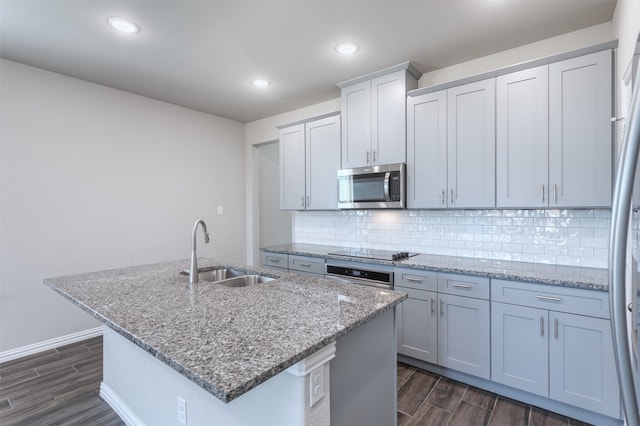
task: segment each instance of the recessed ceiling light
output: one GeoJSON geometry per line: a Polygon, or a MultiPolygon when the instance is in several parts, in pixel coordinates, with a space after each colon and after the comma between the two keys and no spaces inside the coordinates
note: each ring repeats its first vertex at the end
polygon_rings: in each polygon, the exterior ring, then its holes
{"type": "Polygon", "coordinates": [[[352,42],[342,42],[335,46],[335,50],[342,55],[352,55],[359,51],[359,46],[356,44],[352,42]]]}
{"type": "Polygon", "coordinates": [[[252,82],[254,86],[259,87],[261,88],[270,86],[271,83],[267,80],[263,79],[254,79],[252,82]]]}
{"type": "Polygon", "coordinates": [[[140,31],[140,27],[134,23],[128,20],[122,18],[114,17],[110,17],[107,21],[110,26],[119,31],[130,34],[134,33],[138,33],[140,31]]]}

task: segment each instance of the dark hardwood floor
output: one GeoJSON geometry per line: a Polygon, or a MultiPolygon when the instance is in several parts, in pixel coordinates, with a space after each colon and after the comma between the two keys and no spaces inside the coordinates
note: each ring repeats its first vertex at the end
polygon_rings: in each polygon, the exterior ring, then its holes
{"type": "MultiPolygon", "coordinates": [[[[102,337],[92,339],[0,364],[0,424],[4,426],[15,425],[124,425],[120,418],[99,396],[99,388],[102,377],[102,337]]],[[[549,412],[478,389],[399,363],[398,368],[398,426],[437,425],[462,425],[557,426],[576,426],[584,423],[549,412]]]]}
{"type": "Polygon", "coordinates": [[[583,426],[587,424],[558,414],[502,397],[492,393],[421,370],[399,362],[397,379],[398,393],[398,426],[436,425],[441,426],[449,425],[532,426],[583,426]]]}

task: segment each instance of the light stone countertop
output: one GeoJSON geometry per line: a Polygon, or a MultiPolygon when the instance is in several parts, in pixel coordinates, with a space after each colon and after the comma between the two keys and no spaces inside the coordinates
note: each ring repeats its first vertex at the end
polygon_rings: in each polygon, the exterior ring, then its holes
{"type": "Polygon", "coordinates": [[[287,244],[261,249],[267,251],[279,253],[318,257],[374,264],[379,264],[442,272],[481,276],[497,279],[501,279],[604,291],[608,291],[608,269],[589,268],[499,260],[422,254],[400,261],[390,261],[349,257],[328,254],[344,248],[340,247],[309,244],[287,244]]]}
{"type": "Polygon", "coordinates": [[[407,294],[287,273],[276,273],[272,270],[224,263],[202,258],[198,260],[199,267],[228,267],[280,277],[273,281],[240,288],[232,288],[201,281],[192,292],[188,287],[188,277],[178,274],[189,267],[189,260],[184,260],[46,279],[45,284],[120,334],[224,402],[231,401],[394,306],[406,298],[407,294]]]}

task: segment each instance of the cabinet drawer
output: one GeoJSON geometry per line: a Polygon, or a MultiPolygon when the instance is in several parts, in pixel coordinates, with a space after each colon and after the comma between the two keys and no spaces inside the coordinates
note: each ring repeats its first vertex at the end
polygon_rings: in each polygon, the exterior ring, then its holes
{"type": "Polygon", "coordinates": [[[443,293],[464,296],[482,299],[489,299],[490,289],[490,279],[485,277],[481,277],[447,273],[438,273],[438,292],[443,293]]]}
{"type": "Polygon", "coordinates": [[[394,271],[394,279],[395,287],[406,287],[418,290],[437,291],[438,286],[437,283],[438,276],[437,272],[412,269],[396,268],[394,271]]]}
{"type": "Polygon", "coordinates": [[[608,293],[600,291],[539,284],[496,279],[492,281],[491,288],[492,300],[507,303],[541,308],[556,311],[609,319],[608,293]]]}
{"type": "Polygon", "coordinates": [[[288,263],[288,267],[290,271],[300,271],[304,272],[317,274],[324,275],[325,271],[324,270],[325,260],[321,258],[310,257],[293,255],[289,255],[288,263]]]}
{"type": "Polygon", "coordinates": [[[262,266],[269,267],[273,267],[287,270],[288,266],[288,256],[287,254],[268,252],[262,252],[262,258],[261,260],[262,266]]]}
{"type": "MultiPolygon", "coordinates": [[[[410,299],[416,299],[426,301],[433,300],[434,304],[437,299],[437,294],[436,292],[421,290],[409,287],[399,286],[394,284],[394,291],[407,293],[410,299]]],[[[432,304],[431,309],[436,309],[432,304]]]]}

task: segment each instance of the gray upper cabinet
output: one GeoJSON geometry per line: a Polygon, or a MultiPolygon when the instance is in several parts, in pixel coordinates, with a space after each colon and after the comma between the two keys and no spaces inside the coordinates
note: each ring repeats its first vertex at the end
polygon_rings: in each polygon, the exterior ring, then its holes
{"type": "Polygon", "coordinates": [[[408,101],[407,138],[408,208],[483,208],[495,206],[495,79],[489,79],[444,90],[412,97],[408,101]]]}
{"type": "Polygon", "coordinates": [[[548,98],[548,65],[538,67],[500,76],[496,79],[496,117],[497,121],[496,136],[496,173],[497,177],[496,198],[497,207],[531,207],[542,208],[548,206],[549,191],[548,176],[548,113],[549,109],[548,98]]]}
{"type": "Polygon", "coordinates": [[[343,121],[342,132],[342,168],[349,168],[406,162],[406,91],[416,88],[420,73],[408,62],[380,72],[338,84],[341,89],[341,105],[343,121]]]}
{"type": "Polygon", "coordinates": [[[280,208],[283,210],[305,210],[305,197],[306,193],[305,186],[305,132],[304,123],[281,129],[280,130],[279,152],[280,156],[280,208]]]}
{"type": "Polygon", "coordinates": [[[446,90],[435,92],[408,98],[407,103],[407,204],[408,208],[442,208],[447,207],[447,199],[445,195],[447,191],[447,123],[446,90]]]}
{"type": "Polygon", "coordinates": [[[328,210],[337,209],[337,188],[336,179],[337,171],[340,167],[340,117],[337,113],[280,129],[280,205],[282,210],[328,210]]]}
{"type": "Polygon", "coordinates": [[[447,90],[448,152],[448,188],[449,206],[453,208],[472,208],[495,207],[495,79],[489,79],[452,88],[447,90]]]}
{"type": "Polygon", "coordinates": [[[549,171],[550,197],[549,205],[553,207],[610,207],[612,188],[612,125],[610,119],[612,115],[612,50],[603,51],[555,63],[549,65],[549,171]]]}

